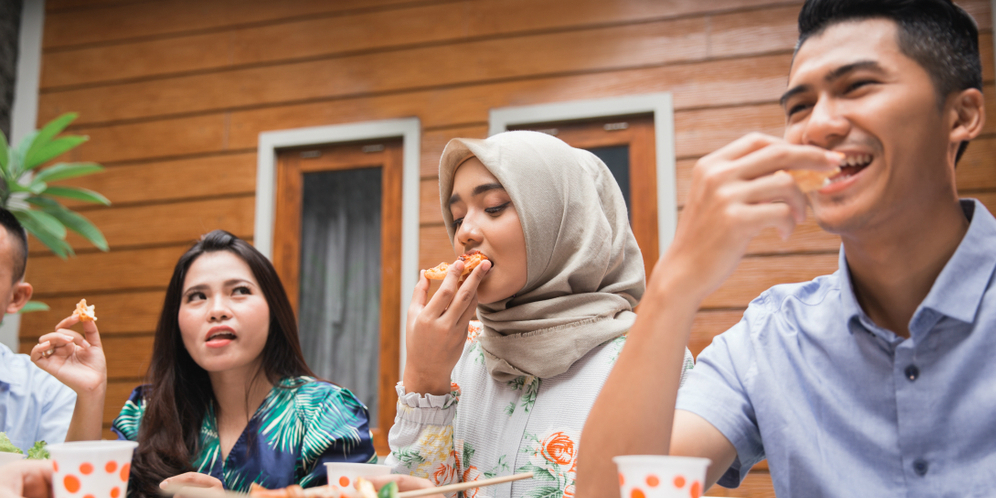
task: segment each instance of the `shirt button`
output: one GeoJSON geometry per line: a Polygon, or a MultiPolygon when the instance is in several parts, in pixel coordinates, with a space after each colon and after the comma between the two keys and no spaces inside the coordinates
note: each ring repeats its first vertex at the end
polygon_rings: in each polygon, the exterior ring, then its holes
{"type": "Polygon", "coordinates": [[[909,365],[905,370],[905,374],[908,380],[912,382],[918,378],[920,373],[918,368],[914,365],[909,365]]]}
{"type": "Polygon", "coordinates": [[[928,471],[928,462],[922,459],[918,459],[913,463],[913,467],[916,474],[920,476],[924,476],[928,471]]]}

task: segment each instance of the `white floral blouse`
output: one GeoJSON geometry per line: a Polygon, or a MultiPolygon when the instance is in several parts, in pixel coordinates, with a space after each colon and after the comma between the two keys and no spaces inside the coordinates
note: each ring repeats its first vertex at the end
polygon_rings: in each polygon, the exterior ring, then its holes
{"type": "MultiPolygon", "coordinates": [[[[503,497],[557,498],[574,496],[577,449],[583,424],[625,341],[625,336],[610,341],[592,350],[564,373],[552,378],[541,379],[529,376],[521,376],[509,382],[497,382],[488,373],[477,337],[481,330],[480,322],[473,321],[470,325],[466,348],[452,375],[452,393],[441,396],[406,393],[402,384],[398,385],[398,414],[389,434],[391,453],[387,460],[395,472],[426,478],[438,485],[470,481],[531,471],[535,478],[465,491],[465,498],[503,497]]],[[[686,350],[682,374],[693,366],[692,355],[686,350]]]]}

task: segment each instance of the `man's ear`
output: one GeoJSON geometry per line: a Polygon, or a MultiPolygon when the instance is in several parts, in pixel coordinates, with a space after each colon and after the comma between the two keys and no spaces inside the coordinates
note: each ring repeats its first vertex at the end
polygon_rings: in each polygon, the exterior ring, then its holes
{"type": "Polygon", "coordinates": [[[30,299],[33,293],[33,287],[29,283],[21,281],[14,285],[12,291],[12,298],[5,311],[8,314],[13,314],[19,312],[30,299]]]}
{"type": "Polygon", "coordinates": [[[957,93],[951,97],[950,116],[950,128],[949,141],[956,147],[963,142],[972,140],[980,134],[985,122],[985,100],[980,90],[974,88],[970,88],[957,93]]]}

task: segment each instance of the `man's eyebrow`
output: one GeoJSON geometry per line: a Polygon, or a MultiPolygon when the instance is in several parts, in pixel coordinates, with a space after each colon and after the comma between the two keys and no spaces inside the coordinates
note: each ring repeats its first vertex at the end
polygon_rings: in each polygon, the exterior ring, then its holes
{"type": "MultiPolygon", "coordinates": [[[[870,69],[879,72],[884,72],[880,65],[875,60],[863,60],[841,66],[827,73],[824,77],[825,82],[830,83],[846,75],[851,72],[861,69],[870,69]]],[[[781,106],[784,107],[787,100],[796,94],[807,91],[810,87],[807,85],[799,85],[790,89],[783,94],[779,101],[781,106]]]]}
{"type": "MultiPolygon", "coordinates": [[[[504,187],[499,183],[488,183],[479,185],[473,189],[472,196],[476,197],[476,196],[488,191],[498,189],[504,190],[504,187]]],[[[449,200],[449,203],[452,204],[457,202],[461,200],[460,194],[453,194],[449,200]]]]}

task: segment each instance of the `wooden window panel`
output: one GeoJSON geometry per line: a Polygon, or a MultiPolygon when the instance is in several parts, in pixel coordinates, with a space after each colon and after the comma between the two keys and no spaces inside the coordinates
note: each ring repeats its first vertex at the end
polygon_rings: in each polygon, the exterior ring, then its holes
{"type": "Polygon", "coordinates": [[[395,419],[397,398],[395,385],[400,378],[400,303],[402,192],[403,166],[402,144],[400,140],[382,141],[285,150],[278,153],[277,192],[275,220],[273,261],[297,316],[300,299],[301,214],[303,198],[303,176],[307,173],[365,168],[382,168],[381,275],[380,337],[377,428],[372,429],[375,449],[380,456],[389,453],[387,434],[395,419]]]}

